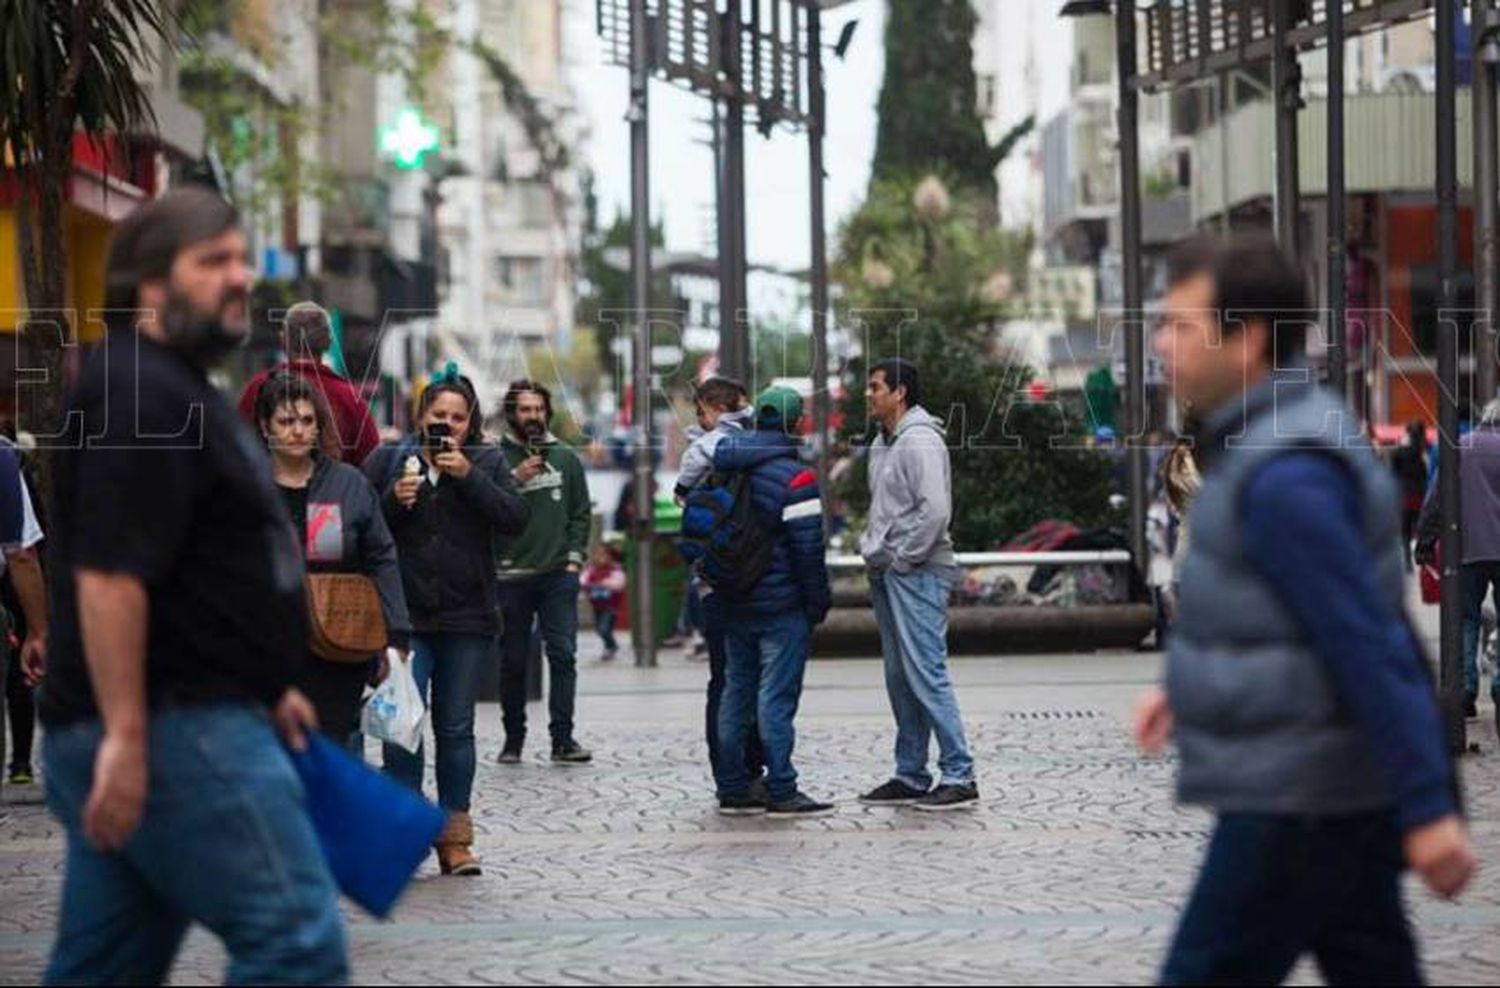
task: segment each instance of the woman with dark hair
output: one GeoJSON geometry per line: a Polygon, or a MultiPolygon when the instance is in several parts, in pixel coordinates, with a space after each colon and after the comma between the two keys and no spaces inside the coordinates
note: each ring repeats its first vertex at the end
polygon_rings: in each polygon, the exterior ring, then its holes
{"type": "MultiPolygon", "coordinates": [[[[523,531],[529,515],[499,449],[483,441],[481,407],[472,385],[450,362],[420,395],[414,433],[397,442],[380,446],[365,463],[365,474],[382,494],[381,504],[399,549],[401,569],[414,628],[412,671],[424,699],[429,690],[439,804],[449,813],[449,821],[435,847],[443,874],[480,874],[480,862],[471,852],[473,831],[469,812],[476,761],[474,720],[481,675],[491,660],[498,627],[491,542],[496,534],[513,535],[523,531]]],[[[420,792],[424,757],[387,744],[384,755],[387,772],[420,792]]]]}
{"type": "MultiPolygon", "coordinates": [[[[260,389],[254,408],[254,421],[271,454],[273,478],[288,507],[308,571],[361,573],[373,579],[379,592],[390,647],[406,652],[411,630],[394,543],[374,489],[359,470],[338,460],[337,440],[330,413],[316,384],[292,372],[271,376],[260,389]]],[[[376,655],[362,663],[331,662],[309,652],[298,685],[314,704],[322,731],[342,744],[357,730],[362,692],[377,664],[376,655]]]]}

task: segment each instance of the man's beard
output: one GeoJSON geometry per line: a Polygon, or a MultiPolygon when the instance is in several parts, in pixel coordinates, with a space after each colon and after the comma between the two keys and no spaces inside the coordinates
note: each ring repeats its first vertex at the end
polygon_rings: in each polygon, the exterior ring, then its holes
{"type": "Polygon", "coordinates": [[[205,314],[195,310],[187,297],[174,293],[169,296],[160,318],[160,325],[164,334],[166,345],[178,351],[195,364],[206,367],[218,363],[230,352],[244,344],[250,336],[248,325],[240,328],[231,328],[224,322],[223,313],[231,301],[231,295],[226,293],[213,313],[205,314]]]}
{"type": "Polygon", "coordinates": [[[518,437],[530,442],[535,442],[544,438],[547,430],[543,423],[533,420],[522,422],[512,420],[512,426],[518,437]]]}

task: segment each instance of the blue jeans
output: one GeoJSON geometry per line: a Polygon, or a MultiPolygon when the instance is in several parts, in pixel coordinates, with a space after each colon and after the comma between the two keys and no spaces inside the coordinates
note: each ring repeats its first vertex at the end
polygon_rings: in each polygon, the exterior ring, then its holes
{"type": "MultiPolygon", "coordinates": [[[[431,688],[429,704],[433,735],[436,743],[435,766],[439,806],[448,811],[469,812],[476,764],[475,713],[482,673],[493,652],[493,637],[479,633],[418,633],[412,637],[412,671],[419,693],[426,699],[431,688]]],[[[383,762],[387,773],[421,794],[424,764],[423,751],[413,754],[393,744],[383,745],[383,762]]]]}
{"type": "Polygon", "coordinates": [[[91,787],[103,727],[95,720],[48,731],[42,740],[48,805],[67,831],[66,869],[55,945],[44,980],[49,984],[162,984],[191,922],[199,922],[221,938],[230,958],[225,978],[228,983],[293,984],[346,983],[349,974],[337,890],[306,812],[302,783],[265,715],[248,705],[224,704],[160,711],[149,719],[148,798],[140,825],[120,853],[97,852],[83,837],[81,818],[91,787]]]}
{"type": "Polygon", "coordinates": [[[617,643],[613,633],[618,619],[618,612],[612,608],[610,609],[596,610],[595,615],[596,627],[605,649],[610,652],[617,652],[617,643]]]}
{"type": "Polygon", "coordinates": [[[498,600],[502,618],[500,692],[507,749],[521,750],[526,736],[526,675],[533,620],[539,623],[549,667],[548,695],[552,746],[556,748],[574,741],[574,718],[577,684],[576,658],[578,623],[579,574],[560,571],[498,582],[498,600]]]}
{"type": "Polygon", "coordinates": [[[704,632],[706,620],[703,607],[703,598],[698,578],[691,575],[684,587],[684,593],[675,632],[684,637],[691,635],[695,631],[700,633],[704,632]]]}
{"type": "MultiPolygon", "coordinates": [[[[1461,565],[1459,575],[1463,603],[1462,622],[1465,691],[1468,697],[1477,697],[1479,690],[1479,652],[1483,603],[1494,587],[1496,604],[1500,609],[1500,564],[1493,561],[1461,565]]],[[[1492,684],[1492,695],[1500,702],[1500,675],[1492,684]]]]}
{"type": "Polygon", "coordinates": [[[801,611],[762,616],[725,615],[727,669],[719,716],[719,790],[723,795],[747,793],[751,780],[744,758],[726,757],[728,752],[745,752],[749,731],[757,725],[767,766],[767,790],[773,802],[787,800],[797,793],[797,774],[791,761],[796,738],[793,723],[800,697],[812,632],[809,620],[801,611]]]}
{"type": "Polygon", "coordinates": [[[918,789],[929,789],[933,779],[927,768],[930,736],[936,735],[939,747],[939,764],[943,784],[962,784],[974,781],[974,764],[964,733],[957,700],[947,669],[947,609],[953,578],[940,570],[925,569],[904,573],[871,571],[870,582],[872,599],[880,633],[887,691],[897,727],[894,778],[918,789]]]}
{"type": "MultiPolygon", "coordinates": [[[[711,769],[719,795],[725,794],[723,769],[720,764],[719,718],[727,676],[726,624],[722,606],[711,592],[702,598],[703,630],[709,655],[709,678],[706,694],[705,727],[711,769]]],[[[757,779],[763,774],[764,758],[758,727],[752,714],[752,720],[745,732],[745,748],[736,758],[744,762],[744,769],[750,779],[757,779]]]]}
{"type": "Polygon", "coordinates": [[[1393,813],[1377,813],[1338,817],[1312,818],[1228,813],[1220,817],[1195,889],[1183,915],[1162,974],[1164,985],[1281,984],[1304,953],[1314,954],[1325,980],[1331,985],[1420,985],[1420,964],[1403,907],[1400,884],[1403,861],[1401,838],[1393,813]]]}

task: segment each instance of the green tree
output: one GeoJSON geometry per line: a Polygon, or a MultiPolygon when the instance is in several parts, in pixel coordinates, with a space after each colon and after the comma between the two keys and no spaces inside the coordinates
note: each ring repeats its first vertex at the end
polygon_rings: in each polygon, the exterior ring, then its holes
{"type": "MultiPolygon", "coordinates": [[[[987,205],[997,203],[996,169],[1035,123],[1029,117],[993,146],[989,144],[978,110],[972,41],[978,21],[970,0],[889,0],[885,36],[885,74],[878,105],[879,121],[871,184],[933,172],[943,175],[955,188],[976,192],[987,205]]],[[[996,206],[985,206],[984,218],[994,219],[996,206]]]]}
{"type": "Polygon", "coordinates": [[[170,5],[143,0],[0,0],[0,149],[16,181],[20,258],[27,303],[35,330],[26,332],[35,365],[46,370],[51,387],[36,389],[30,429],[46,433],[54,431],[59,415],[63,343],[53,326],[67,302],[65,280],[68,269],[63,230],[64,198],[71,174],[75,133],[80,133],[107,152],[106,135],[130,135],[155,128],[146,80],[157,61],[158,41],[175,38],[176,22],[170,5]]]}
{"type": "MultiPolygon", "coordinates": [[[[1016,306],[1029,237],[1000,232],[980,221],[985,205],[974,193],[959,195],[939,211],[916,192],[919,185],[932,189],[931,182],[883,181],[842,230],[833,274],[843,289],[844,325],[854,327],[862,352],[849,368],[843,440],[858,444],[873,438],[862,391],[867,368],[877,360],[900,355],[923,371],[924,405],[947,424],[952,457],[955,543],[963,550],[993,549],[1043,519],[1062,518],[1084,525],[1103,524],[1109,517],[1109,466],[1102,454],[1082,448],[1083,422],[1057,404],[1031,404],[1024,395],[1033,370],[1002,358],[994,346],[994,325],[1016,306]]],[[[854,470],[843,493],[857,514],[868,508],[865,470],[854,470]]]]}

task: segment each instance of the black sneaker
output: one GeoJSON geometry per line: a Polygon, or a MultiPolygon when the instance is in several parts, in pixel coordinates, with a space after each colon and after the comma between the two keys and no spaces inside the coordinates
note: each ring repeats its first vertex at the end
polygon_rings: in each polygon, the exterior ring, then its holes
{"type": "Polygon", "coordinates": [[[962,784],[941,784],[914,803],[915,809],[933,812],[973,809],[977,804],[979,799],[977,784],[973,782],[962,784]]]}
{"type": "Polygon", "coordinates": [[[725,816],[753,816],[764,815],[767,811],[767,803],[763,796],[759,796],[752,792],[723,795],[719,797],[718,814],[725,816]]]}
{"type": "Polygon", "coordinates": [[[799,790],[790,798],[780,801],[771,801],[766,809],[770,818],[803,818],[825,816],[833,813],[835,808],[834,804],[816,801],[799,790]]]}
{"type": "Polygon", "coordinates": [[[860,796],[858,800],[861,804],[880,806],[906,806],[914,804],[927,794],[926,790],[919,789],[897,779],[892,779],[873,790],[860,796]]]}
{"type": "Polygon", "coordinates": [[[573,741],[553,747],[551,758],[555,762],[578,764],[587,763],[592,760],[592,752],[573,741]]]}
{"type": "Polygon", "coordinates": [[[507,765],[511,765],[520,764],[522,760],[522,749],[513,747],[507,746],[502,749],[497,758],[498,764],[507,765]]]}

